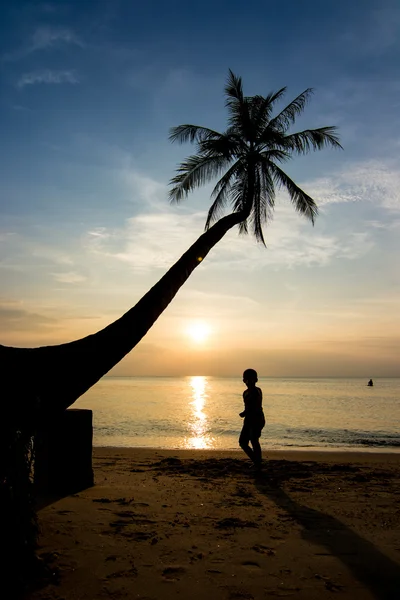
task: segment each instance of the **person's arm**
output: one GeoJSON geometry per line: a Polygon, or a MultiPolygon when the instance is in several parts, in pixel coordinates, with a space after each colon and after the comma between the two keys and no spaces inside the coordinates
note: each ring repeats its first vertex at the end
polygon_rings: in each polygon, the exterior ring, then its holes
{"type": "Polygon", "coordinates": [[[246,416],[246,407],[245,396],[246,392],[247,391],[243,392],[243,399],[245,407],[245,409],[240,413],[239,414],[240,417],[243,418],[246,416]]]}

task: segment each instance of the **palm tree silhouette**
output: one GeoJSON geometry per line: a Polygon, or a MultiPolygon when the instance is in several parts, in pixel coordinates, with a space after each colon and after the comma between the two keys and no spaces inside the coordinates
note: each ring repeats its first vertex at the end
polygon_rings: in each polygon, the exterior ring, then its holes
{"type": "Polygon", "coordinates": [[[71,405],[124,357],[143,337],[162,313],[197,266],[232,227],[238,224],[240,233],[252,232],[258,241],[264,244],[263,227],[274,207],[276,188],[285,187],[296,209],[313,222],[318,211],[315,201],[296,185],[280,166],[291,157],[329,146],[341,148],[333,126],[290,134],[290,128],[309,100],[312,90],[307,89],[276,115],[271,116],[275,105],[284,96],[285,88],[266,96],[244,97],[241,79],[230,71],[225,91],[228,111],[228,129],[222,134],[206,128],[192,125],[182,125],[172,129],[170,139],[174,142],[192,142],[197,144],[197,153],[187,159],[179,166],[177,175],[172,179],[171,201],[180,201],[195,188],[208,182],[216,176],[222,175],[212,194],[213,201],[207,217],[205,231],[157,283],[124,315],[100,331],[84,338],[60,345],[35,348],[14,348],[0,345],[0,360],[4,389],[0,427],[0,525],[4,533],[1,544],[12,565],[22,570],[22,561],[14,558],[26,553],[29,562],[34,551],[35,519],[29,496],[29,440],[38,425],[48,422],[71,405]],[[222,218],[223,210],[228,202],[232,203],[233,211],[222,218]]]}
{"type": "Polygon", "coordinates": [[[181,125],[172,129],[170,135],[170,141],[182,143],[189,141],[197,145],[197,153],[186,159],[178,168],[178,174],[170,181],[174,186],[170,192],[170,200],[179,202],[193,190],[210,181],[225,171],[212,192],[213,203],[208,213],[206,230],[219,219],[227,202],[232,205],[241,233],[247,233],[249,225],[257,240],[265,244],[262,228],[275,204],[276,188],[285,187],[297,211],[314,222],[318,205],[278,166],[298,154],[305,154],[312,150],[319,150],[326,146],[341,147],[336,134],[336,127],[326,127],[293,133],[287,133],[297,116],[302,113],[313,89],[306,89],[278,114],[272,118],[272,112],[277,101],[285,95],[286,87],[265,96],[244,97],[241,79],[230,70],[225,90],[229,114],[227,130],[223,133],[195,125],[181,125]]]}

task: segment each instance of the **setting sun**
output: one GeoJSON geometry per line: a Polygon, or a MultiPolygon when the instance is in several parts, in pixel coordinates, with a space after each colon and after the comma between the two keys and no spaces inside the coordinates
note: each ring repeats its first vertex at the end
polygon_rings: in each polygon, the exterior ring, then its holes
{"type": "Polygon", "coordinates": [[[190,323],[186,330],[186,332],[193,342],[198,343],[202,343],[209,337],[211,330],[210,326],[206,323],[202,321],[197,321],[190,323]]]}

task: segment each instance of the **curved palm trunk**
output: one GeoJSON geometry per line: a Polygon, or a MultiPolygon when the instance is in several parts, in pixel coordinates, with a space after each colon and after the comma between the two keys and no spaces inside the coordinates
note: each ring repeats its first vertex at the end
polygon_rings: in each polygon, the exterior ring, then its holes
{"type": "Polygon", "coordinates": [[[193,271],[218,241],[220,241],[227,231],[247,218],[247,214],[241,212],[228,215],[220,220],[197,240],[169,270],[142,298],[139,302],[119,319],[98,332],[81,339],[65,344],[30,349],[0,346],[0,361],[5,377],[9,382],[8,389],[13,390],[11,402],[6,401],[3,406],[10,420],[20,423],[21,419],[27,424],[65,409],[73,403],[123,358],[144,336],[168,305],[193,271]]]}

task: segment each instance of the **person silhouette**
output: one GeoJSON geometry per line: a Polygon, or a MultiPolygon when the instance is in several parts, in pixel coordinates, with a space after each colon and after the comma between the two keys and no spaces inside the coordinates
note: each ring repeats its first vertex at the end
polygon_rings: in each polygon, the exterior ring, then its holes
{"type": "Polygon", "coordinates": [[[244,419],[243,427],[240,434],[239,441],[240,446],[253,462],[257,470],[261,468],[262,462],[262,455],[261,446],[259,440],[262,430],[265,425],[265,419],[262,406],[262,390],[256,386],[258,379],[257,372],[253,369],[246,369],[243,374],[243,381],[248,388],[243,393],[243,398],[245,409],[238,415],[244,419]],[[252,446],[248,446],[250,441],[252,446]]]}
{"type": "Polygon", "coordinates": [[[371,387],[374,385],[373,380],[371,379],[369,380],[367,385],[371,387]]]}

